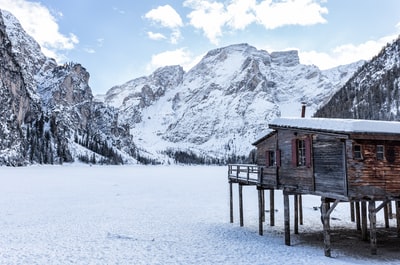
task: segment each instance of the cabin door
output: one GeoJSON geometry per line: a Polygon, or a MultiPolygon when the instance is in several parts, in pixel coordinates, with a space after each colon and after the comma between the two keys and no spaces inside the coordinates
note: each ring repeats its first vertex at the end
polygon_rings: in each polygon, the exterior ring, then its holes
{"type": "Polygon", "coordinates": [[[330,193],[342,195],[345,195],[346,191],[345,160],[345,145],[343,141],[332,137],[324,136],[327,138],[319,137],[313,143],[314,171],[314,187],[316,192],[330,193]]]}

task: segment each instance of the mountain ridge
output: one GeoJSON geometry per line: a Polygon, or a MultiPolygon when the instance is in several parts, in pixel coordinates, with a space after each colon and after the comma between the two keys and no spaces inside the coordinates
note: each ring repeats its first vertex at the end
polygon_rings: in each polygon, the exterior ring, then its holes
{"type": "MultiPolygon", "coordinates": [[[[322,71],[315,66],[301,65],[297,51],[286,51],[269,53],[263,50],[258,50],[251,45],[242,43],[215,49],[208,52],[201,61],[186,73],[179,66],[160,68],[156,71],[169,71],[170,81],[173,85],[168,87],[158,86],[149,82],[151,76],[134,79],[117,86],[119,93],[106,94],[103,101],[120,110],[120,118],[130,124],[131,132],[137,145],[146,149],[154,156],[163,160],[162,153],[186,152],[219,160],[227,160],[239,156],[247,156],[252,149],[251,144],[259,135],[268,131],[267,125],[269,120],[282,115],[300,115],[301,102],[307,102],[309,116],[338,89],[363,62],[359,62],[346,66],[337,67],[330,70],[322,71]],[[159,98],[152,98],[151,104],[144,105],[140,103],[160,89],[164,92],[159,98]],[[303,88],[310,85],[308,89],[303,88]]],[[[117,90],[113,88],[106,93],[117,90]]]]}

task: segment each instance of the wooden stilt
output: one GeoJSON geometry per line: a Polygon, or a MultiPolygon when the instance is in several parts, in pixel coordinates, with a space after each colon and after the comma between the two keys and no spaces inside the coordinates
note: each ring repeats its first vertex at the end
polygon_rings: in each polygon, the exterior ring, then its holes
{"type": "Polygon", "coordinates": [[[377,253],[377,245],[376,226],[376,216],[375,205],[375,201],[369,201],[368,207],[370,224],[370,239],[371,253],[372,255],[376,255],[377,253]]]}
{"type": "Polygon", "coordinates": [[[387,203],[388,211],[389,219],[393,219],[393,214],[392,203],[390,200],[388,204],[387,203]]]}
{"type": "Polygon", "coordinates": [[[366,241],[368,240],[367,229],[367,208],[366,203],[367,202],[363,201],[361,203],[361,224],[362,240],[366,241]]]}
{"type": "Polygon", "coordinates": [[[385,224],[385,228],[389,228],[389,217],[388,208],[388,204],[387,204],[383,207],[384,213],[384,218],[385,224]]]}
{"type": "Polygon", "coordinates": [[[323,199],[321,207],[321,211],[323,224],[324,244],[324,253],[326,257],[331,257],[331,248],[330,231],[329,214],[328,216],[329,203],[327,202],[323,199]]]}
{"type": "Polygon", "coordinates": [[[321,218],[323,222],[324,246],[324,250],[325,256],[330,257],[331,257],[331,247],[330,228],[330,216],[335,207],[339,204],[339,200],[335,200],[335,201],[331,207],[329,201],[329,200],[325,198],[321,198],[322,203],[321,208],[321,218]]]}
{"type": "Polygon", "coordinates": [[[270,192],[270,226],[274,226],[275,224],[275,216],[274,199],[274,189],[271,189],[270,192]]]}
{"type": "Polygon", "coordinates": [[[354,201],[350,202],[350,207],[351,221],[354,222],[355,222],[355,213],[354,202],[352,202],[354,201]]]}
{"type": "Polygon", "coordinates": [[[358,231],[362,230],[361,229],[361,223],[360,218],[361,220],[360,216],[361,218],[360,213],[360,202],[355,202],[356,218],[356,226],[358,231]]]}
{"type": "Polygon", "coordinates": [[[261,208],[262,212],[262,222],[265,222],[265,193],[264,189],[261,190],[262,200],[262,210],[261,208]]]}
{"type": "Polygon", "coordinates": [[[242,227],[244,226],[243,217],[243,198],[242,194],[243,186],[242,184],[237,185],[239,186],[239,210],[240,226],[242,227]]]}
{"type": "Polygon", "coordinates": [[[261,188],[257,188],[258,192],[258,197],[259,215],[259,235],[263,236],[263,217],[264,213],[262,212],[265,212],[263,208],[263,194],[262,196],[263,190],[261,188]]]}
{"type": "Polygon", "coordinates": [[[290,245],[290,212],[289,199],[289,195],[284,192],[284,213],[284,221],[285,239],[285,245],[291,246],[290,245]]]}
{"type": "Polygon", "coordinates": [[[400,201],[395,201],[396,213],[397,230],[397,236],[400,237],[400,201]]]}
{"type": "Polygon", "coordinates": [[[229,186],[230,200],[230,223],[233,223],[234,222],[233,213],[233,189],[232,185],[233,186],[232,182],[229,182],[229,186]]]}
{"type": "Polygon", "coordinates": [[[302,200],[302,196],[300,193],[298,201],[299,203],[299,221],[300,225],[303,225],[303,213],[302,200]]]}
{"type": "Polygon", "coordinates": [[[300,233],[298,231],[299,220],[298,216],[299,218],[299,203],[298,201],[299,195],[294,195],[294,233],[296,234],[300,233]]]}

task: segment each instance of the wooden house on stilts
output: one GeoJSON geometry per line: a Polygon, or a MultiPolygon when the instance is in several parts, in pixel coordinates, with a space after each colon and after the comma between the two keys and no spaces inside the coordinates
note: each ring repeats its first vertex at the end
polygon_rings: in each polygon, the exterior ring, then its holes
{"type": "MultiPolygon", "coordinates": [[[[298,222],[302,223],[301,207],[299,207],[300,196],[305,194],[321,196],[321,219],[323,223],[325,255],[331,256],[329,217],[339,202],[350,202],[352,213],[356,210],[357,224],[361,229],[363,239],[368,239],[368,231],[367,222],[369,218],[369,234],[372,254],[376,254],[377,250],[376,221],[376,213],[382,209],[388,211],[387,205],[394,201],[396,206],[398,232],[400,237],[400,122],[342,119],[304,118],[277,118],[269,124],[270,132],[253,143],[257,149],[257,165],[229,165],[228,174],[231,192],[231,222],[233,222],[232,183],[239,183],[239,203],[242,204],[241,185],[253,185],[257,187],[259,198],[259,214],[260,234],[262,234],[262,222],[265,217],[264,204],[264,190],[271,190],[270,203],[273,210],[273,190],[278,189],[283,191],[284,200],[285,244],[290,245],[289,196],[293,195],[295,202],[295,214],[294,229],[296,234],[298,222]]],[[[243,224],[243,206],[239,204],[241,226],[243,224]]],[[[270,210],[271,225],[274,225],[274,211],[270,210]]]]}

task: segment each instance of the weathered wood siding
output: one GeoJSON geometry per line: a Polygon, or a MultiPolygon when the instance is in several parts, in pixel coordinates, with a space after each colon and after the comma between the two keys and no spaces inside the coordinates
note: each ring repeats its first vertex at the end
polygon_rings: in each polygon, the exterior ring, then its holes
{"type": "Polygon", "coordinates": [[[304,193],[309,193],[314,190],[313,175],[313,170],[312,160],[310,167],[303,166],[299,167],[293,164],[292,143],[293,139],[305,139],[312,136],[309,134],[305,134],[297,131],[284,129],[278,129],[278,149],[280,149],[281,157],[281,165],[279,169],[278,184],[279,187],[291,190],[295,192],[304,193]]]}
{"type": "Polygon", "coordinates": [[[267,157],[266,153],[269,151],[274,151],[275,153],[277,149],[276,144],[277,133],[269,137],[256,145],[257,149],[257,163],[260,167],[260,184],[265,188],[276,188],[277,184],[277,165],[271,166],[268,165],[267,157]]]}
{"type": "Polygon", "coordinates": [[[313,157],[314,171],[315,191],[319,193],[326,193],[337,194],[343,196],[347,194],[346,174],[345,157],[345,145],[344,140],[339,139],[335,136],[331,135],[318,134],[314,136],[313,143],[313,157]]]}
{"type": "Polygon", "coordinates": [[[380,140],[355,140],[346,142],[348,178],[349,197],[359,199],[375,199],[391,197],[392,198],[400,198],[400,141],[385,141],[383,136],[380,140]],[[362,146],[362,159],[353,159],[354,152],[353,149],[354,144],[358,144],[362,146]],[[384,145],[384,160],[377,160],[376,153],[377,145],[384,145]]]}

